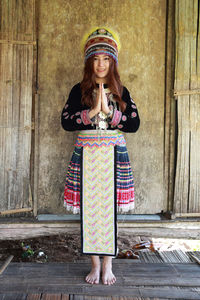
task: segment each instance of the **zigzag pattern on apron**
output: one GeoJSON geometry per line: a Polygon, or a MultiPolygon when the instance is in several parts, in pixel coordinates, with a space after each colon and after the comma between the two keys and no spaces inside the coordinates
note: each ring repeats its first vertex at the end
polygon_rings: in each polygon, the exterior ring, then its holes
{"type": "Polygon", "coordinates": [[[104,146],[92,148],[87,146],[83,148],[83,172],[82,181],[83,179],[82,191],[83,195],[82,200],[82,252],[85,254],[94,254],[116,255],[116,219],[115,210],[116,206],[115,201],[115,182],[114,178],[115,174],[114,165],[114,146],[104,146]]]}

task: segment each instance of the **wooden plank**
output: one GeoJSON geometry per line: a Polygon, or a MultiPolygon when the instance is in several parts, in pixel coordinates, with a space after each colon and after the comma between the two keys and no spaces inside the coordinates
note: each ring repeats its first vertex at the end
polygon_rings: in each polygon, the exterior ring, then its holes
{"type": "Polygon", "coordinates": [[[36,41],[24,41],[12,40],[6,39],[8,40],[0,40],[0,44],[13,44],[28,45],[34,45],[34,46],[36,45],[36,41]]]}
{"type": "Polygon", "coordinates": [[[33,40],[33,24],[35,0],[21,1],[4,1],[1,3],[0,20],[1,24],[0,39],[5,41],[0,44],[1,78],[0,91],[1,102],[0,107],[0,156],[2,163],[0,170],[0,191],[2,200],[0,206],[0,211],[5,210],[26,208],[32,206],[30,194],[30,156],[32,112],[32,88],[33,66],[33,45],[29,43],[21,45],[20,41],[24,41],[29,42],[33,40]],[[5,40],[16,41],[20,43],[6,43],[5,40]]]}
{"type": "Polygon", "coordinates": [[[188,211],[188,202],[189,180],[189,147],[185,145],[189,145],[190,141],[189,127],[190,125],[189,120],[190,122],[189,107],[189,96],[182,96],[183,99],[180,101],[178,101],[178,122],[179,126],[178,139],[178,153],[175,182],[174,205],[174,213],[178,212],[185,213],[188,211]]]}
{"type": "Polygon", "coordinates": [[[32,25],[34,21],[35,1],[31,0],[24,1],[22,0],[17,1],[13,1],[1,0],[0,21],[0,29],[1,27],[0,35],[0,39],[3,40],[7,39],[11,40],[22,41],[33,41],[33,27],[32,25]]]}
{"type": "Polygon", "coordinates": [[[195,95],[200,94],[200,89],[192,89],[194,90],[189,89],[191,90],[179,91],[174,91],[174,96],[177,100],[179,98],[177,97],[175,96],[186,95],[195,95]]]}
{"type": "Polygon", "coordinates": [[[0,268],[0,275],[3,274],[4,270],[5,270],[12,260],[14,256],[12,255],[10,255],[3,264],[0,268]]]}
{"type": "Polygon", "coordinates": [[[200,265],[200,259],[195,256],[196,255],[191,254],[192,258],[200,265]]]}
{"type": "Polygon", "coordinates": [[[199,151],[200,137],[200,129],[199,125],[200,117],[200,98],[199,94],[200,86],[199,74],[200,64],[200,58],[198,54],[200,42],[198,31],[200,13],[198,7],[198,0],[185,0],[187,1],[176,0],[176,55],[175,78],[175,91],[178,91],[178,147],[176,171],[174,201],[174,213],[200,213],[200,190],[199,185],[200,173],[199,169],[200,165],[200,155],[199,151]]]}
{"type": "MultiPolygon", "coordinates": [[[[75,300],[113,300],[113,297],[111,296],[99,296],[79,295],[73,294],[75,295],[70,295],[70,300],[72,299],[75,300]]],[[[131,300],[133,299],[132,297],[131,300]]]]}
{"type": "MultiPolygon", "coordinates": [[[[17,208],[24,208],[29,207],[28,199],[29,199],[30,154],[31,132],[32,82],[30,87],[30,83],[32,76],[32,66],[31,57],[32,49],[28,48],[31,46],[22,46],[16,45],[11,50],[9,59],[3,60],[6,67],[10,64],[11,74],[5,77],[2,86],[3,92],[1,92],[3,107],[1,118],[0,139],[2,154],[4,158],[1,170],[1,178],[2,180],[1,193],[3,200],[1,204],[1,210],[7,210],[17,208]],[[7,94],[3,87],[7,85],[10,81],[11,92],[7,94]],[[29,61],[28,65],[25,64],[29,61]]],[[[5,54],[7,47],[2,48],[5,54]]]]}
{"type": "Polygon", "coordinates": [[[199,149],[200,143],[200,95],[190,96],[190,121],[191,125],[190,126],[191,130],[190,145],[190,175],[189,188],[190,186],[189,193],[189,201],[188,212],[189,214],[198,212],[200,217],[200,153],[199,149]]]}
{"type": "MultiPolygon", "coordinates": [[[[86,300],[113,300],[113,297],[112,296],[106,297],[108,296],[92,296],[86,295],[88,296],[81,296],[83,297],[82,299],[86,300]]],[[[74,300],[76,299],[77,300],[82,300],[80,299],[82,298],[79,298],[77,297],[82,295],[74,295],[74,300]]]]}
{"type": "Polygon", "coordinates": [[[62,294],[62,298],[60,299],[65,300],[69,300],[70,299],[70,295],[66,294],[62,294]]]}
{"type": "Polygon", "coordinates": [[[14,214],[17,213],[29,212],[33,210],[32,208],[23,208],[19,209],[14,209],[8,210],[0,211],[0,215],[14,214]]]}
{"type": "MultiPolygon", "coordinates": [[[[112,300],[144,300],[144,299],[143,297],[131,297],[127,296],[129,297],[125,296],[116,296],[112,297],[112,300]]],[[[163,300],[167,298],[159,298],[155,297],[155,298],[150,297],[152,298],[146,297],[148,298],[145,298],[145,300],[163,300]]]]}
{"type": "MultiPolygon", "coordinates": [[[[188,211],[189,213],[200,212],[200,166],[200,153],[199,149],[200,141],[200,95],[192,95],[190,98],[190,128],[191,132],[190,155],[190,179],[189,186],[190,184],[189,197],[189,204],[188,211]]],[[[200,26],[199,22],[200,16],[199,5],[198,1],[194,1],[193,8],[194,13],[194,17],[191,27],[192,34],[191,39],[191,84],[190,82],[191,89],[200,89],[200,57],[199,53],[200,49],[200,35],[196,33],[199,32],[200,26]],[[197,25],[199,26],[197,29],[197,25]]]]}
{"type": "Polygon", "coordinates": [[[39,168],[39,95],[37,94],[35,94],[34,103],[34,111],[35,109],[34,116],[35,121],[34,146],[34,189],[33,193],[34,197],[33,204],[33,208],[34,216],[37,216],[38,204],[38,186],[39,168]]]}
{"type": "Polygon", "coordinates": [[[43,295],[39,294],[29,294],[28,293],[27,298],[26,300],[41,300],[41,296],[43,295]]]}
{"type": "Polygon", "coordinates": [[[41,300],[61,300],[61,294],[43,294],[41,300]]]}
{"type": "Polygon", "coordinates": [[[196,291],[184,289],[176,288],[171,288],[167,287],[163,289],[147,288],[143,288],[145,289],[140,288],[140,290],[142,298],[143,299],[147,297],[151,297],[151,299],[155,297],[158,297],[158,299],[162,299],[160,298],[167,299],[188,299],[192,300],[193,299],[197,299],[199,300],[200,296],[198,292],[196,291]]]}
{"type": "MultiPolygon", "coordinates": [[[[20,268],[18,263],[11,263],[9,267],[4,274],[4,276],[0,275],[0,289],[3,293],[7,291],[14,292],[24,291],[33,292],[49,292],[60,293],[64,291],[70,294],[71,293],[76,290],[76,294],[90,292],[91,285],[87,284],[84,279],[90,268],[90,264],[86,263],[76,264],[72,263],[68,264],[45,264],[41,265],[20,263],[20,268]]],[[[152,263],[148,264],[144,263],[138,264],[133,262],[129,264],[113,264],[113,271],[117,278],[117,282],[112,289],[113,295],[119,295],[118,292],[119,288],[122,295],[123,287],[138,286],[149,286],[166,287],[164,286],[191,288],[194,287],[200,287],[200,277],[199,266],[196,264],[159,264],[152,263]]],[[[96,289],[103,295],[103,286],[101,283],[96,289]]]]}
{"type": "MultiPolygon", "coordinates": [[[[127,224],[123,224],[123,227],[119,227],[120,234],[129,235],[134,235],[154,237],[180,238],[193,239],[199,239],[199,235],[200,225],[197,219],[195,223],[190,221],[182,223],[182,222],[167,224],[163,223],[155,224],[156,223],[145,224],[144,222],[138,223],[127,224]],[[136,224],[138,227],[137,229],[136,224]]],[[[80,223],[51,224],[38,224],[34,223],[18,224],[10,224],[0,224],[0,240],[10,240],[34,238],[36,237],[43,236],[62,234],[80,234],[80,223]]]]}
{"type": "Polygon", "coordinates": [[[175,15],[174,17],[175,11],[175,1],[166,1],[167,8],[166,9],[167,18],[166,23],[166,53],[165,72],[166,76],[165,81],[165,130],[164,140],[165,146],[164,152],[165,158],[164,164],[165,178],[164,182],[165,196],[167,203],[167,211],[172,211],[173,207],[174,183],[174,175],[175,167],[174,163],[175,149],[175,132],[176,124],[175,120],[176,116],[175,105],[175,101],[173,97],[171,92],[173,88],[173,79],[172,74],[175,66],[174,57],[174,36],[175,34],[174,29],[175,15]]]}
{"type": "Polygon", "coordinates": [[[175,212],[174,217],[198,217],[196,218],[200,217],[200,213],[198,212],[189,212],[187,213],[176,213],[175,212]]]}
{"type": "Polygon", "coordinates": [[[70,299],[71,298],[74,300],[84,300],[84,295],[70,295],[70,299]]]}
{"type": "Polygon", "coordinates": [[[14,164],[9,154],[12,143],[15,144],[15,140],[13,138],[12,133],[10,128],[8,128],[9,122],[9,116],[12,116],[12,89],[11,85],[12,73],[12,46],[8,45],[0,45],[0,51],[1,71],[0,94],[1,101],[0,102],[0,158],[1,162],[0,175],[0,187],[1,195],[0,210],[4,209],[9,206],[10,198],[10,187],[11,182],[10,177],[11,179],[10,173],[11,174],[9,166],[11,164],[10,160],[14,164]],[[7,166],[7,168],[4,167],[7,166]]]}
{"type": "MultiPolygon", "coordinates": [[[[119,295],[114,296],[111,294],[114,287],[102,286],[101,289],[103,288],[104,289],[104,293],[106,293],[110,294],[110,298],[113,300],[131,300],[135,299],[136,300],[149,299],[153,300],[172,299],[197,299],[199,300],[199,295],[198,291],[185,289],[169,288],[170,287],[158,288],[154,287],[152,288],[148,288],[144,287],[140,288],[131,288],[131,286],[128,290],[125,286],[124,290],[124,294],[125,295],[121,294],[122,290],[119,290],[119,295]]],[[[90,289],[90,293],[94,294],[90,296],[89,297],[89,293],[80,295],[79,299],[83,299],[85,300],[92,299],[92,300],[96,299],[100,300],[101,299],[105,299],[104,295],[99,296],[99,290],[95,285],[95,288],[90,289]]],[[[3,299],[4,295],[9,295],[7,294],[0,294],[0,300],[12,300],[17,298],[4,298],[3,299]],[[1,295],[3,295],[2,299],[1,295]]],[[[70,294],[70,299],[74,299],[74,294],[70,294]]],[[[26,298],[18,298],[16,299],[18,300],[22,300],[26,298]]],[[[11,296],[15,296],[16,295],[10,294],[11,296]]],[[[75,295],[76,297],[79,295],[75,295]]]]}
{"type": "Polygon", "coordinates": [[[17,293],[12,294],[14,293],[7,293],[5,294],[0,294],[0,300],[26,300],[27,296],[27,294],[17,293]]]}
{"type": "MultiPolygon", "coordinates": [[[[114,296],[113,295],[112,300],[140,300],[141,299],[142,300],[142,298],[135,297],[137,298],[133,297],[119,296],[114,296]]],[[[148,299],[150,299],[149,297],[148,299]]],[[[147,300],[146,298],[145,300],[147,300]]],[[[153,300],[155,300],[154,298],[153,300]]]]}

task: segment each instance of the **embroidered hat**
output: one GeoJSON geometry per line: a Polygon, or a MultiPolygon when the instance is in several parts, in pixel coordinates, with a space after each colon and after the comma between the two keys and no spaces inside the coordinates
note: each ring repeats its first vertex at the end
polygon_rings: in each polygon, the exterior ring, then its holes
{"type": "Polygon", "coordinates": [[[85,61],[90,57],[91,57],[98,54],[105,54],[110,56],[114,58],[117,64],[118,62],[118,53],[120,48],[120,44],[118,36],[109,29],[102,27],[99,28],[97,28],[88,34],[85,35],[85,38],[83,38],[82,45],[84,42],[84,49],[85,61]]]}

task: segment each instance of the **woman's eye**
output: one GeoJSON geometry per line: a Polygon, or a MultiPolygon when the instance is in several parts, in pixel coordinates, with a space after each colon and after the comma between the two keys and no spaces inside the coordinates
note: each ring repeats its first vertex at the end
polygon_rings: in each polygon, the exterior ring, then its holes
{"type": "Polygon", "coordinates": [[[106,57],[105,60],[109,60],[109,57],[106,57]]]}

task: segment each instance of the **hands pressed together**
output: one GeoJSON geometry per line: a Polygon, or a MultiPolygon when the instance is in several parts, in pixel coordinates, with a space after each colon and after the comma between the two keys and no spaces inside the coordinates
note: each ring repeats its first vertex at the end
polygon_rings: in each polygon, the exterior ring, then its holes
{"type": "Polygon", "coordinates": [[[102,111],[106,114],[110,113],[110,109],[109,109],[106,95],[105,90],[103,84],[104,83],[100,83],[99,85],[99,89],[97,93],[96,102],[94,107],[89,113],[89,117],[92,118],[101,111],[102,111]]]}

